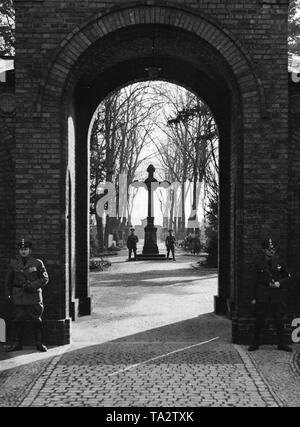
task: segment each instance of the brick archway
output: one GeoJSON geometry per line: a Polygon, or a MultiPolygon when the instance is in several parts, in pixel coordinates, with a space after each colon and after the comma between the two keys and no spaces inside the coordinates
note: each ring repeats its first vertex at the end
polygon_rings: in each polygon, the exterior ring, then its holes
{"type": "Polygon", "coordinates": [[[73,121],[74,130],[66,129],[62,143],[66,156],[65,166],[68,171],[67,187],[73,187],[73,193],[64,194],[67,206],[75,205],[75,214],[69,213],[74,218],[66,220],[66,229],[74,229],[75,236],[69,235],[66,255],[69,267],[67,292],[70,305],[70,315],[74,317],[90,314],[91,304],[89,293],[88,272],[87,209],[85,202],[88,198],[87,186],[88,178],[88,154],[86,149],[88,128],[94,110],[108,92],[122,85],[145,78],[142,74],[150,54],[146,47],[147,39],[151,39],[151,32],[155,31],[159,62],[163,71],[162,78],[191,88],[208,103],[215,115],[220,130],[221,148],[220,247],[219,278],[219,290],[215,302],[216,312],[226,314],[238,306],[238,294],[237,283],[243,275],[241,263],[243,251],[241,239],[237,238],[238,233],[242,234],[242,217],[234,219],[233,204],[238,212],[242,211],[243,180],[240,174],[243,157],[243,127],[255,117],[266,117],[266,108],[263,88],[251,66],[251,59],[237,40],[228,32],[204,16],[176,7],[148,6],[137,6],[129,8],[122,8],[97,17],[87,24],[75,30],[62,42],[42,80],[37,105],[37,115],[42,117],[55,104],[59,103],[62,107],[64,122],[73,121]],[[202,52],[201,60],[193,57],[195,51],[202,52]],[[172,44],[176,38],[176,54],[172,53],[172,44]],[[74,165],[69,161],[74,155],[74,165]],[[184,76],[188,67],[188,79],[184,76]],[[103,59],[101,52],[106,52],[103,59]],[[242,111],[248,112],[244,117],[242,111]]]}
{"type": "Polygon", "coordinates": [[[195,92],[207,102],[214,114],[221,133],[221,242],[223,246],[221,264],[224,282],[220,284],[218,306],[222,312],[231,307],[234,341],[248,341],[252,314],[249,305],[253,280],[253,265],[262,235],[270,232],[286,252],[288,241],[289,207],[288,130],[288,83],[286,69],[287,57],[285,53],[287,4],[283,2],[263,2],[249,1],[248,8],[240,7],[238,2],[219,1],[216,9],[214,2],[184,1],[190,8],[157,0],[128,3],[112,0],[113,8],[108,9],[101,0],[90,1],[88,9],[72,1],[58,2],[53,9],[53,0],[43,0],[43,8],[25,0],[16,4],[20,24],[17,30],[18,52],[16,94],[18,105],[16,120],[16,235],[25,234],[36,242],[37,251],[47,264],[52,281],[45,293],[46,305],[45,317],[49,342],[61,344],[69,341],[69,316],[77,312],[85,315],[90,309],[87,281],[87,132],[92,114],[99,103],[111,90],[132,82],[146,80],[145,69],[151,62],[162,69],[161,79],[181,84],[195,92]],[[153,31],[157,42],[154,59],[151,48],[153,31]],[[28,21],[29,8],[33,21],[28,21]],[[76,280],[76,290],[72,285],[76,280]]]}
{"type": "Polygon", "coordinates": [[[36,106],[38,115],[42,110],[45,97],[62,95],[64,87],[71,71],[82,54],[95,42],[111,33],[130,26],[143,25],[165,25],[188,31],[204,40],[216,49],[229,64],[238,82],[242,95],[246,101],[251,93],[252,102],[255,94],[255,101],[259,104],[261,116],[267,116],[267,110],[263,85],[261,80],[256,74],[252,66],[252,59],[237,38],[232,35],[229,30],[225,29],[206,15],[178,5],[166,6],[162,4],[152,5],[137,3],[132,3],[131,6],[126,6],[114,8],[106,13],[98,14],[92,21],[74,29],[62,42],[50,61],[41,81],[36,106]]]}
{"type": "Polygon", "coordinates": [[[149,59],[149,52],[141,52],[139,46],[146,46],[151,37],[151,32],[156,31],[156,40],[159,62],[163,70],[162,78],[176,82],[192,89],[209,104],[216,117],[221,135],[221,198],[219,292],[216,302],[216,311],[225,314],[230,309],[236,309],[238,302],[236,284],[243,274],[239,263],[242,257],[241,239],[235,237],[238,231],[242,234],[242,217],[233,219],[232,205],[241,211],[243,193],[242,180],[239,176],[239,166],[243,161],[243,139],[241,135],[243,124],[255,117],[266,117],[266,111],[264,94],[260,83],[252,69],[250,59],[238,42],[227,32],[222,31],[217,24],[212,24],[207,18],[178,9],[148,6],[119,10],[97,18],[76,31],[61,44],[61,48],[51,65],[40,94],[41,104],[41,115],[56,100],[64,105],[65,113],[74,120],[74,128],[75,162],[75,168],[69,166],[69,171],[74,187],[73,201],[76,213],[73,219],[76,238],[70,251],[76,254],[71,271],[76,270],[75,288],[70,285],[69,292],[74,295],[70,300],[71,313],[73,317],[89,314],[91,305],[88,281],[87,210],[83,201],[87,200],[88,162],[86,146],[88,127],[94,110],[107,93],[115,88],[134,81],[143,80],[142,72],[149,59]],[[193,58],[193,51],[205,52],[200,61],[193,58]],[[171,53],[172,47],[169,41],[176,39],[176,53],[171,53]],[[186,66],[189,70],[189,78],[184,77],[186,66]],[[215,66],[215,76],[209,75],[215,66]],[[200,62],[207,60],[207,64],[201,66],[200,62]],[[243,117],[241,111],[250,112],[243,117]],[[141,39],[138,46],[135,36],[141,39]],[[196,83],[201,76],[202,84],[196,83]],[[106,54],[102,58],[101,53],[107,50],[106,54]],[[99,35],[99,27],[104,29],[99,35]],[[230,151],[236,152],[231,157],[230,151]],[[136,69],[133,73],[130,68],[136,69]]]}

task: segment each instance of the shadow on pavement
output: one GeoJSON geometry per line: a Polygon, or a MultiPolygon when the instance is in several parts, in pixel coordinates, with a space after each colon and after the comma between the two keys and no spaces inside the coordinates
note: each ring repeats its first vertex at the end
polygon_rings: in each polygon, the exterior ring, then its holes
{"type": "Polygon", "coordinates": [[[138,366],[143,369],[144,364],[151,362],[152,366],[177,366],[182,366],[184,372],[185,366],[228,365],[241,363],[239,355],[230,343],[231,337],[231,323],[228,319],[209,313],[198,317],[151,329],[99,343],[79,343],[75,345],[53,348],[46,354],[35,353],[31,354],[32,348],[22,354],[16,353],[10,355],[15,366],[7,364],[7,370],[0,372],[0,406],[14,406],[26,396],[31,385],[48,366],[56,360],[52,371],[55,378],[55,371],[63,379],[69,381],[70,372],[74,378],[81,377],[86,374],[92,377],[94,372],[96,381],[108,381],[108,378],[128,369],[134,369],[138,366]],[[60,356],[57,360],[53,358],[60,356]]]}
{"type": "MultiPolygon", "coordinates": [[[[104,349],[106,345],[114,344],[115,349],[119,344],[122,348],[122,344],[147,343],[150,345],[154,343],[158,344],[171,343],[187,343],[190,345],[211,339],[217,337],[220,341],[230,343],[231,339],[231,322],[226,318],[210,313],[195,318],[148,330],[125,336],[99,343],[91,343],[91,346],[86,342],[72,344],[60,347],[50,347],[48,353],[40,353],[31,348],[24,347],[24,350],[20,352],[9,353],[1,352],[2,360],[10,360],[15,362],[10,368],[12,368],[23,365],[26,361],[29,363],[40,360],[44,360],[52,357],[71,352],[75,353],[81,350],[95,350],[104,349]]],[[[0,364],[0,373],[1,371],[1,362],[0,364]]]]}
{"type": "Polygon", "coordinates": [[[204,280],[217,278],[217,271],[215,270],[206,271],[192,270],[189,268],[184,268],[180,270],[167,270],[152,271],[154,270],[135,272],[116,272],[112,273],[102,272],[94,272],[90,274],[91,286],[96,287],[100,287],[107,286],[111,287],[116,286],[159,286],[176,283],[176,282],[184,278],[185,283],[192,282],[198,280],[204,280]]]}

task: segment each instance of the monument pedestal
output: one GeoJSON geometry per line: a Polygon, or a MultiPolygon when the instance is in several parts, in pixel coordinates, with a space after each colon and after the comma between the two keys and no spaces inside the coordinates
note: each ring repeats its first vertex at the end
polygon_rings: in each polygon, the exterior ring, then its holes
{"type": "Polygon", "coordinates": [[[154,225],[154,218],[149,218],[147,219],[148,223],[144,230],[145,230],[145,238],[143,250],[143,255],[150,254],[159,254],[159,252],[157,244],[157,229],[154,225]]]}
{"type": "Polygon", "coordinates": [[[154,220],[154,218],[148,218],[148,224],[145,228],[145,241],[142,254],[137,255],[137,260],[162,260],[166,259],[166,255],[159,254],[159,251],[157,243],[157,228],[153,226],[154,220]]]}

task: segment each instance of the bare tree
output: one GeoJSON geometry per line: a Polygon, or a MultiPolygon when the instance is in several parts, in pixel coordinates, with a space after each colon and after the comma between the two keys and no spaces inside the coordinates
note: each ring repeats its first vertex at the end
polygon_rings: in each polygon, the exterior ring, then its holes
{"type": "MultiPolygon", "coordinates": [[[[160,158],[162,164],[166,169],[172,181],[176,180],[182,183],[182,220],[178,227],[184,231],[186,219],[185,210],[186,191],[183,184],[187,181],[193,181],[193,195],[192,208],[190,217],[195,216],[198,208],[197,203],[199,199],[200,183],[207,189],[213,182],[212,177],[216,178],[213,184],[217,184],[218,166],[217,164],[218,160],[217,150],[218,146],[218,138],[217,129],[211,112],[206,104],[201,101],[198,97],[182,88],[171,89],[166,85],[160,88],[160,94],[165,100],[163,120],[157,123],[158,128],[166,135],[167,142],[157,144],[157,148],[160,158]],[[216,176],[212,173],[216,171],[216,176]]],[[[172,205],[171,203],[171,210],[170,215],[172,223],[172,205]]]]}
{"type": "Polygon", "coordinates": [[[291,55],[295,54],[300,56],[300,0],[291,0],[289,4],[289,11],[288,22],[289,26],[288,37],[288,47],[290,56],[291,55]]]}
{"type": "MultiPolygon", "coordinates": [[[[118,185],[120,174],[127,174],[128,179],[127,196],[129,203],[126,213],[120,211],[117,203],[117,218],[110,218],[106,213],[105,218],[106,223],[103,240],[103,218],[97,217],[98,240],[101,251],[108,243],[108,237],[112,232],[117,240],[120,228],[125,225],[126,218],[130,212],[136,192],[129,192],[129,184],[134,181],[137,170],[140,166],[150,155],[142,156],[143,149],[152,141],[150,137],[154,127],[153,120],[149,119],[156,107],[150,88],[149,83],[141,83],[126,87],[113,93],[105,99],[98,109],[93,127],[92,138],[96,135],[97,142],[94,146],[97,152],[92,154],[92,158],[98,161],[91,161],[91,169],[98,166],[102,172],[91,171],[91,190],[91,194],[94,198],[90,205],[95,207],[95,188],[101,183],[97,179],[105,180],[114,184],[117,192],[117,202],[120,189],[118,185]]],[[[92,208],[91,213],[96,211],[92,208]]]]}
{"type": "Polygon", "coordinates": [[[15,51],[14,47],[15,41],[15,12],[13,2],[12,0],[2,0],[0,3],[0,55],[5,56],[14,56],[15,51]]]}

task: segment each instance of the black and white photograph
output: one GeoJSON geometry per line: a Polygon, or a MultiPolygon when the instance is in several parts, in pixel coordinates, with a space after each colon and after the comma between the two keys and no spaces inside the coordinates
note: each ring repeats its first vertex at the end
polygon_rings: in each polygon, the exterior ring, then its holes
{"type": "Polygon", "coordinates": [[[0,407],[101,407],[100,421],[108,425],[200,424],[202,408],[300,407],[300,0],[0,0],[0,407]]]}

